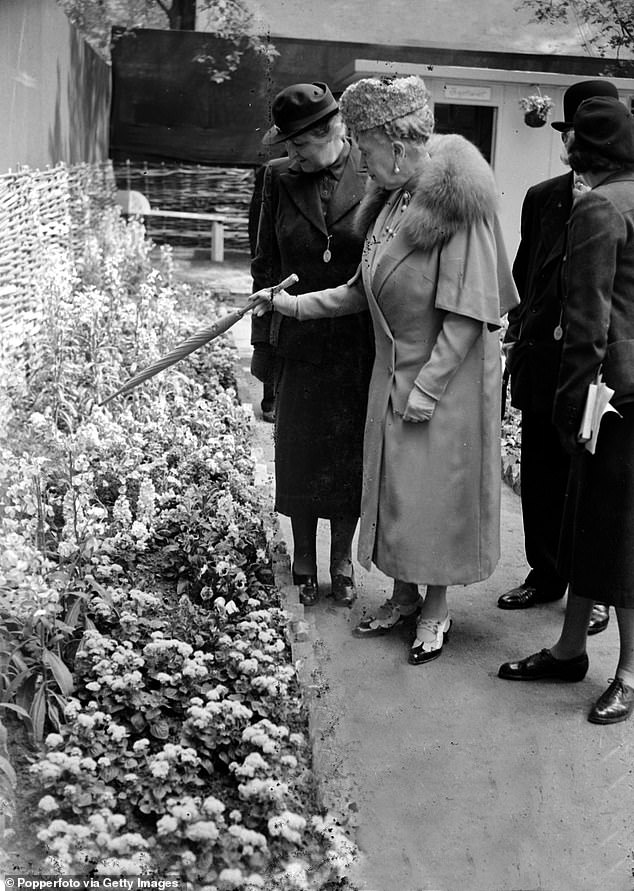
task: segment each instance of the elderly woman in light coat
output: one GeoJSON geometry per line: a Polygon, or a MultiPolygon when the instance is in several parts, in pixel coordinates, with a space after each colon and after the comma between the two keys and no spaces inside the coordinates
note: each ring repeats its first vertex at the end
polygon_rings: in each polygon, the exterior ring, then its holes
{"type": "MultiPolygon", "coordinates": [[[[433,136],[433,113],[425,85],[419,77],[390,79],[364,79],[347,88],[340,100],[344,120],[357,141],[372,181],[360,208],[359,225],[366,234],[363,258],[356,276],[341,287],[294,296],[283,293],[274,298],[274,309],[302,320],[370,309],[374,327],[376,355],[371,382],[364,440],[364,471],[358,558],[366,569],[373,563],[395,581],[392,596],[377,612],[364,618],[354,631],[361,637],[387,633],[403,623],[416,624],[416,634],[408,659],[414,665],[439,657],[451,626],[446,587],[484,580],[493,572],[499,557],[500,433],[500,316],[518,301],[496,219],[496,186],[489,166],[475,147],[459,135],[433,136]]],[[[268,309],[264,291],[258,313],[268,309]]]]}

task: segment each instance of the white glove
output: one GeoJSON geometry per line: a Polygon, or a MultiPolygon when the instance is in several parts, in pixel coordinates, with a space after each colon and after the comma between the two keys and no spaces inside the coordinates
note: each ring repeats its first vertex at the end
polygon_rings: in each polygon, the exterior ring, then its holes
{"type": "Polygon", "coordinates": [[[403,416],[403,420],[407,422],[421,422],[431,420],[437,401],[419,389],[415,385],[410,392],[403,416]]]}
{"type": "Polygon", "coordinates": [[[297,318],[298,306],[298,298],[283,290],[276,293],[271,297],[271,288],[265,288],[255,294],[256,301],[254,306],[253,313],[256,316],[262,316],[271,311],[274,310],[286,316],[297,318]]]}

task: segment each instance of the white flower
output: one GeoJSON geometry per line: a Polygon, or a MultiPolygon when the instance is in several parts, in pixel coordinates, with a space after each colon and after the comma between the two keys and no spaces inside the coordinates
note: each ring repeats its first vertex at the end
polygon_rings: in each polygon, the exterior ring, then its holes
{"type": "Polygon", "coordinates": [[[208,796],[203,803],[203,809],[206,813],[218,816],[222,814],[225,810],[225,805],[220,800],[213,796],[208,796]]]}
{"type": "Polygon", "coordinates": [[[69,540],[59,541],[58,548],[58,552],[59,556],[64,558],[68,558],[74,555],[78,550],[77,544],[69,540]]]}
{"type": "Polygon", "coordinates": [[[47,425],[47,420],[45,416],[39,412],[33,412],[29,417],[29,423],[35,428],[41,427],[47,425]]]}
{"type": "Polygon", "coordinates": [[[60,809],[56,800],[52,796],[48,795],[42,798],[38,803],[39,809],[47,813],[60,809]]]}
{"type": "Polygon", "coordinates": [[[159,672],[156,676],[157,681],[162,684],[170,684],[173,680],[172,676],[164,672],[159,672]]]}
{"type": "Polygon", "coordinates": [[[199,821],[188,826],[185,833],[186,837],[192,840],[214,840],[218,838],[219,834],[218,826],[212,821],[199,821]]]}
{"type": "Polygon", "coordinates": [[[243,660],[238,664],[238,670],[245,674],[251,675],[255,674],[258,670],[258,664],[257,660],[252,658],[247,659],[243,660]]]}
{"type": "Polygon", "coordinates": [[[292,843],[301,844],[301,833],[306,825],[306,820],[302,817],[289,811],[283,811],[282,813],[270,818],[268,822],[269,833],[273,836],[282,836],[292,843]]]}
{"type": "Polygon", "coordinates": [[[121,741],[127,737],[128,733],[127,729],[122,726],[113,723],[109,726],[108,731],[114,741],[121,741]]]}
{"type": "Polygon", "coordinates": [[[297,891],[305,891],[309,888],[307,870],[307,866],[300,861],[292,861],[287,866],[284,874],[288,879],[291,884],[291,888],[297,891]]]}
{"type": "Polygon", "coordinates": [[[46,746],[50,748],[55,748],[59,746],[63,745],[64,741],[63,737],[57,733],[49,733],[46,738],[45,741],[46,746]]]}
{"type": "Polygon", "coordinates": [[[165,815],[157,821],[156,828],[158,835],[167,835],[176,832],[178,828],[178,821],[173,816],[165,815]]]}
{"type": "Polygon", "coordinates": [[[244,760],[243,765],[237,765],[234,769],[235,774],[240,777],[253,777],[258,770],[265,772],[269,769],[269,765],[258,752],[251,752],[244,760]]]}
{"type": "Polygon", "coordinates": [[[142,542],[148,538],[149,532],[146,525],[141,521],[135,519],[130,528],[130,534],[140,542],[142,542]]]}
{"type": "Polygon", "coordinates": [[[218,880],[225,883],[230,888],[239,888],[243,883],[243,872],[239,869],[231,869],[225,868],[219,873],[218,880]]]}
{"type": "Polygon", "coordinates": [[[159,760],[153,762],[150,766],[150,771],[153,776],[159,778],[164,778],[168,776],[169,770],[169,763],[165,760],[159,760]]]}

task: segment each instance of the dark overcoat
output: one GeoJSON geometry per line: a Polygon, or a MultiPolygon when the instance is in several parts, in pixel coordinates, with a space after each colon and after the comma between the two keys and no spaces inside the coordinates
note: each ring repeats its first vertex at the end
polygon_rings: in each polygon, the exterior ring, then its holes
{"type": "Polygon", "coordinates": [[[540,183],[528,189],[523,203],[521,219],[521,240],[513,266],[513,275],[521,301],[509,314],[509,323],[505,339],[506,343],[515,343],[507,364],[511,375],[511,393],[513,405],[518,408],[550,415],[555,392],[561,354],[561,341],[557,341],[552,334],[560,323],[562,311],[561,265],[565,244],[566,225],[571,211],[573,198],[573,174],[569,173],[540,183]]]}
{"type": "Polygon", "coordinates": [[[623,416],[607,415],[602,421],[595,455],[584,451],[573,458],[560,558],[561,571],[572,583],[576,595],[594,599],[599,590],[603,603],[634,609],[634,172],[622,172],[611,176],[575,201],[570,220],[567,256],[564,268],[565,298],[565,335],[553,419],[562,436],[572,441],[579,428],[588,388],[600,367],[606,382],[615,392],[612,401],[623,416]]]}
{"type": "MultiPolygon", "coordinates": [[[[276,355],[276,423],[275,430],[276,510],[287,515],[305,511],[328,518],[342,514],[358,514],[360,507],[363,435],[368,386],[373,357],[373,340],[370,316],[366,311],[338,319],[321,319],[304,324],[276,313],[253,319],[252,343],[269,343],[276,355]]],[[[255,291],[272,286],[293,272],[300,278],[294,292],[332,287],[351,277],[359,264],[364,237],[354,228],[353,217],[363,195],[366,177],[360,170],[358,152],[346,142],[346,161],[324,215],[319,192],[319,175],[294,171],[288,158],[269,163],[265,174],[256,255],[251,265],[255,291]],[[324,256],[327,248],[331,255],[327,263],[324,256]]]]}

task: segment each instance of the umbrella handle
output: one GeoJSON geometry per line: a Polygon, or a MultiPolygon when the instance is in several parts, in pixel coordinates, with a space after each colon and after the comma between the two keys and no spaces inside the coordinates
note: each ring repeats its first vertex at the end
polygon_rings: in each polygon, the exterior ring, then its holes
{"type": "MultiPolygon", "coordinates": [[[[269,289],[271,298],[276,294],[299,281],[299,277],[294,273],[292,273],[281,282],[269,289]]],[[[259,298],[257,293],[252,295],[248,298],[246,306],[240,311],[240,316],[244,315],[248,311],[253,308],[252,304],[254,304],[259,298]]]]}

